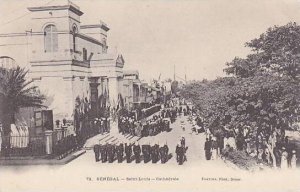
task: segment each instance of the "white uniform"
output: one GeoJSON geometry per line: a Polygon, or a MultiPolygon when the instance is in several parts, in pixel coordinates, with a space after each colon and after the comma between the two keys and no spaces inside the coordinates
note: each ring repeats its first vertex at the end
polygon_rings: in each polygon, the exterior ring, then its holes
{"type": "Polygon", "coordinates": [[[281,161],[281,169],[286,170],[288,168],[288,164],[287,157],[288,155],[286,151],[285,150],[282,154],[281,161]]]}
{"type": "Polygon", "coordinates": [[[291,160],[291,167],[292,169],[296,169],[296,163],[297,159],[296,154],[293,154],[291,160]]]}

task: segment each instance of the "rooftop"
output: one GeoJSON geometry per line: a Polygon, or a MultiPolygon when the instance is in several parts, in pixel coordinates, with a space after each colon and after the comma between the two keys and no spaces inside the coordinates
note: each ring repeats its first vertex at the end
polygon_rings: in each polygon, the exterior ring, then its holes
{"type": "Polygon", "coordinates": [[[139,74],[138,70],[124,70],[123,72],[124,76],[128,76],[133,75],[139,76],[139,74]]]}

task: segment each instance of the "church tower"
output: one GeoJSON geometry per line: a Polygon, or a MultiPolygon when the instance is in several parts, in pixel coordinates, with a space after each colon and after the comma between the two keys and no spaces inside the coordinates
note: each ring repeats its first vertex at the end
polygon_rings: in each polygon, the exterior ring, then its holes
{"type": "Polygon", "coordinates": [[[84,55],[81,49],[77,48],[80,40],[79,36],[80,32],[80,17],[83,13],[78,6],[68,1],[59,1],[66,3],[62,5],[49,5],[37,7],[29,7],[28,10],[31,11],[31,55],[30,62],[31,66],[30,73],[30,77],[34,80],[34,84],[38,86],[43,93],[52,101],[49,105],[49,108],[53,110],[55,120],[64,118],[71,119],[74,111],[75,101],[79,95],[82,100],[89,99],[89,84],[88,79],[90,71],[89,66],[89,62],[83,59],[84,55]]]}

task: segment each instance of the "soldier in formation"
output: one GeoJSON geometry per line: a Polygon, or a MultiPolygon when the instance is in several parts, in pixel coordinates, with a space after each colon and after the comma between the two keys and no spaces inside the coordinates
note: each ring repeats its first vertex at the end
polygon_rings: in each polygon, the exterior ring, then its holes
{"type": "Polygon", "coordinates": [[[169,149],[167,144],[166,143],[162,146],[159,146],[159,144],[155,144],[151,146],[150,144],[145,144],[141,146],[138,142],[137,142],[133,144],[128,143],[122,144],[124,143],[114,144],[110,142],[106,143],[100,143],[95,145],[94,147],[95,161],[97,162],[101,161],[103,163],[107,162],[109,163],[113,163],[116,159],[118,163],[122,163],[125,157],[127,163],[131,163],[134,158],[136,163],[140,163],[143,159],[144,163],[147,163],[150,161],[153,163],[158,163],[160,160],[162,164],[166,163],[169,159],[169,149]]]}
{"type": "Polygon", "coordinates": [[[141,155],[141,149],[140,145],[136,142],[134,146],[133,147],[133,152],[135,157],[136,163],[140,163],[141,155]]]}
{"type": "Polygon", "coordinates": [[[118,163],[122,163],[123,162],[124,154],[124,145],[125,144],[121,143],[117,146],[116,145],[116,150],[118,163]]]}

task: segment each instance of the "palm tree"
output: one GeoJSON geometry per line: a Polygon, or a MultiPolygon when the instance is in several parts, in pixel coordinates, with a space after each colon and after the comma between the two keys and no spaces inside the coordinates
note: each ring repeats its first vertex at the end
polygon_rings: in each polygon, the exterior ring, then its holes
{"type": "Polygon", "coordinates": [[[8,135],[10,132],[10,124],[15,123],[15,115],[19,110],[20,108],[25,107],[43,107],[43,101],[45,100],[45,96],[40,94],[36,86],[30,86],[32,82],[27,80],[26,77],[29,71],[19,67],[8,69],[0,68],[0,115],[2,112],[3,131],[4,135],[8,135]]]}

